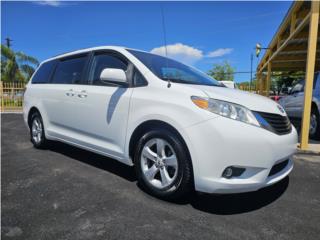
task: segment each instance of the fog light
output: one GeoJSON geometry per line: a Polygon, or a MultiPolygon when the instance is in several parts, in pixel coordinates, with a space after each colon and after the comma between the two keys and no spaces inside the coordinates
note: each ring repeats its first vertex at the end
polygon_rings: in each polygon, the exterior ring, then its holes
{"type": "Polygon", "coordinates": [[[224,171],[222,175],[223,177],[227,178],[231,178],[233,173],[233,171],[231,167],[227,167],[224,171]]]}
{"type": "Polygon", "coordinates": [[[222,177],[230,179],[232,177],[237,177],[241,175],[245,170],[245,168],[242,168],[230,166],[231,167],[227,167],[224,171],[223,170],[222,177]]]}

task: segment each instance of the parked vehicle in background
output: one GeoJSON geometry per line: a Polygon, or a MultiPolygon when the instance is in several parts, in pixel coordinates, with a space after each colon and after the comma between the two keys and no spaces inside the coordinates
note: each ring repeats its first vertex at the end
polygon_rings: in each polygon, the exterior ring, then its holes
{"type": "Polygon", "coordinates": [[[236,89],[237,89],[237,86],[234,81],[218,81],[221,83],[225,86],[229,88],[236,89]]]}
{"type": "MultiPolygon", "coordinates": [[[[282,97],[279,102],[283,107],[286,111],[289,117],[292,121],[297,123],[297,125],[301,125],[301,121],[303,113],[304,97],[304,92],[305,80],[300,80],[291,90],[288,96],[282,97]]],[[[319,115],[320,111],[320,74],[316,73],[314,78],[313,91],[311,110],[310,123],[310,127],[309,134],[312,139],[320,140],[320,119],[319,115]]]]}
{"type": "Polygon", "coordinates": [[[277,90],[271,91],[270,92],[270,98],[275,101],[278,102],[279,102],[279,100],[283,97],[287,96],[290,92],[292,88],[293,87],[285,87],[285,86],[281,88],[280,91],[275,91],[277,90]]]}
{"type": "Polygon", "coordinates": [[[226,88],[206,74],[171,59],[141,51],[119,47],[99,47],[77,51],[52,58],[42,63],[27,86],[24,98],[24,120],[30,131],[31,141],[36,148],[44,147],[50,140],[62,141],[115,159],[128,165],[134,165],[140,185],[150,193],[161,198],[172,199],[180,198],[194,189],[198,191],[210,193],[233,193],[251,191],[276,183],[288,175],[293,167],[292,155],[296,152],[297,134],[282,107],[266,97],[226,88]]]}
{"type": "Polygon", "coordinates": [[[282,87],[280,91],[280,95],[288,95],[290,92],[292,88],[293,87],[282,87]]]}

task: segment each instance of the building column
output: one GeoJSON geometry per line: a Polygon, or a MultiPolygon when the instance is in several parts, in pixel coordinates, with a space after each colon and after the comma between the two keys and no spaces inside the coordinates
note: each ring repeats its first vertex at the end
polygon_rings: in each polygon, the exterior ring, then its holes
{"type": "Polygon", "coordinates": [[[312,97],[313,85],[315,66],[316,57],[317,41],[317,36],[319,19],[319,15],[320,1],[311,1],[311,12],[309,29],[308,50],[307,59],[305,83],[304,98],[304,103],[302,123],[301,134],[301,140],[300,149],[304,150],[308,149],[309,133],[310,122],[311,102],[312,97]]]}
{"type": "Polygon", "coordinates": [[[271,83],[271,63],[269,60],[268,65],[268,69],[266,83],[266,96],[269,96],[270,89],[271,83]]]}

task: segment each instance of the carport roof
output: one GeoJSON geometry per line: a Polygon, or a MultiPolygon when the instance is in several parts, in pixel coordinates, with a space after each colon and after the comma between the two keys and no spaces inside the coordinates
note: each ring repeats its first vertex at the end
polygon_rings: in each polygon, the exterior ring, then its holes
{"type": "MultiPolygon", "coordinates": [[[[311,1],[294,1],[292,4],[286,15],[268,46],[268,48],[258,65],[257,72],[266,71],[269,61],[272,63],[272,71],[305,71],[306,69],[307,54],[308,50],[309,27],[311,12],[311,1]]],[[[315,71],[320,71],[320,51],[319,47],[320,37],[318,30],[316,56],[315,71]]]]}

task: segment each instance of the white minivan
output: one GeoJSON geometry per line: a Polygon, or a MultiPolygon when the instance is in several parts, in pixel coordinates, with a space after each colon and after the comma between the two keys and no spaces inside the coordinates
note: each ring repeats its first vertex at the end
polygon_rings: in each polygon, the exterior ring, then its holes
{"type": "Polygon", "coordinates": [[[141,51],[119,47],[104,46],[76,51],[54,57],[43,62],[39,67],[28,84],[24,96],[24,120],[30,130],[31,140],[35,148],[43,148],[51,140],[60,141],[110,157],[128,165],[135,165],[138,181],[145,190],[158,197],[168,199],[178,199],[193,190],[209,193],[235,193],[253,191],[278,182],[289,174],[293,167],[292,155],[296,152],[297,134],[295,129],[291,124],[283,108],[268,98],[238,90],[227,88],[202,72],[171,59],[141,51]]]}

